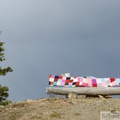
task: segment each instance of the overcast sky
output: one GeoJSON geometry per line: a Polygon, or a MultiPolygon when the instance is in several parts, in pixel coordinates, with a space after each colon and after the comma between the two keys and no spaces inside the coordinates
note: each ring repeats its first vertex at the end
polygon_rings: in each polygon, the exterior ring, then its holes
{"type": "Polygon", "coordinates": [[[43,97],[47,97],[45,90],[48,85],[48,78],[49,74],[54,74],[58,75],[62,73],[69,72],[71,73],[71,76],[84,76],[107,77],[120,77],[120,12],[120,0],[0,0],[0,30],[3,31],[0,37],[1,41],[5,42],[5,53],[6,61],[2,62],[1,65],[2,67],[11,66],[15,72],[9,73],[4,77],[1,77],[0,83],[9,87],[10,100],[15,101],[19,101],[27,99],[37,99],[43,97]]]}

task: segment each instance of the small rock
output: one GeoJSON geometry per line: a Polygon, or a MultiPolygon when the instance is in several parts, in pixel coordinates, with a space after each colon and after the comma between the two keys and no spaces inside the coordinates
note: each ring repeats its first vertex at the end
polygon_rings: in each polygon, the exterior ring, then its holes
{"type": "Polygon", "coordinates": [[[77,94],[75,93],[69,93],[68,96],[69,99],[76,99],[77,98],[77,94]]]}
{"type": "Polygon", "coordinates": [[[1,105],[0,104],[0,108],[3,108],[5,106],[1,105]]]}
{"type": "Polygon", "coordinates": [[[97,95],[100,97],[98,98],[105,99],[105,97],[101,95],[97,95]]]}
{"type": "Polygon", "coordinates": [[[30,99],[28,99],[24,101],[28,102],[32,102],[34,101],[30,99]]]}

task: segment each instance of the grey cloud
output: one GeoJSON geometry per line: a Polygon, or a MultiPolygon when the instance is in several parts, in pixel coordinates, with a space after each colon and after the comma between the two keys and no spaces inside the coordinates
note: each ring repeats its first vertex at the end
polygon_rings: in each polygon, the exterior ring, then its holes
{"type": "Polygon", "coordinates": [[[119,63],[120,57],[119,53],[120,23],[119,25],[120,18],[119,14],[120,10],[119,6],[120,2],[119,0],[105,0],[90,0],[92,1],[86,0],[56,0],[48,1],[43,0],[39,1],[40,0],[23,0],[19,1],[13,0],[5,0],[0,2],[0,14],[1,18],[0,22],[0,26],[3,31],[3,33],[1,37],[4,42],[5,40],[5,47],[6,49],[5,54],[7,59],[3,65],[5,66],[10,65],[13,67],[14,71],[13,73],[9,73],[6,77],[2,77],[2,84],[9,86],[10,90],[10,99],[14,101],[23,100],[28,98],[35,99],[39,97],[46,97],[45,89],[48,85],[48,74],[60,74],[65,72],[69,72],[73,75],[82,75],[80,76],[91,75],[101,77],[108,77],[110,76],[119,77],[119,63]]]}

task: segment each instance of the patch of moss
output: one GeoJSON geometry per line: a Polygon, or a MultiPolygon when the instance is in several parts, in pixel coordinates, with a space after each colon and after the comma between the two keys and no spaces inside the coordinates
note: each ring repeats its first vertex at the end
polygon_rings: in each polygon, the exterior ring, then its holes
{"type": "Polygon", "coordinates": [[[51,118],[60,118],[61,116],[61,114],[56,112],[52,113],[50,115],[51,118]]]}

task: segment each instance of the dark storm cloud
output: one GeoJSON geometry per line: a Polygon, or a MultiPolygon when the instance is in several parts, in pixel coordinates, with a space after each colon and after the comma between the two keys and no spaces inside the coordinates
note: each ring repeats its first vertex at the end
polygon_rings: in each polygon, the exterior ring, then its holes
{"type": "Polygon", "coordinates": [[[1,82],[10,87],[10,98],[14,101],[26,99],[28,98],[35,99],[39,97],[46,97],[45,89],[48,85],[48,74],[60,74],[65,72],[69,72],[73,75],[91,75],[101,77],[119,77],[119,66],[120,56],[119,52],[120,36],[120,15],[119,17],[120,9],[120,1],[118,0],[112,1],[114,0],[90,0],[50,0],[39,0],[19,0],[5,0],[0,2],[0,26],[3,31],[1,38],[5,43],[6,52],[5,50],[7,60],[5,61],[4,65],[11,65],[15,71],[13,73],[9,73],[5,78],[3,77],[2,79],[7,79],[1,82]]]}

